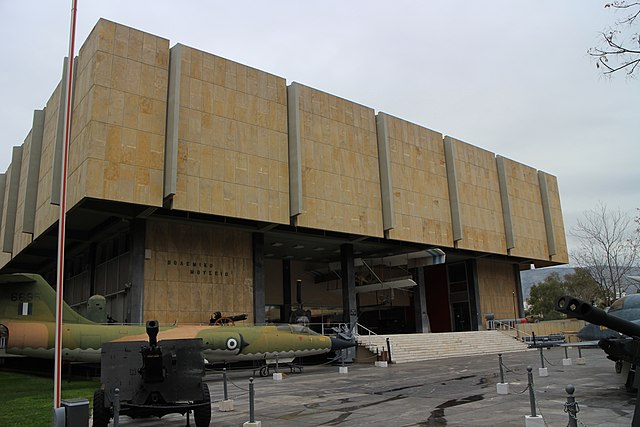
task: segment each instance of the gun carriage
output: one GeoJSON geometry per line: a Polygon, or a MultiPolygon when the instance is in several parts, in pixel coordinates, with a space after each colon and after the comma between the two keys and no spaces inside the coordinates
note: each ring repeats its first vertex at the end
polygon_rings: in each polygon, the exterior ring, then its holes
{"type": "Polygon", "coordinates": [[[586,302],[571,296],[562,296],[557,300],[555,309],[569,316],[584,320],[593,324],[605,327],[618,332],[620,337],[599,339],[598,346],[606,352],[608,358],[616,363],[616,371],[620,373],[627,370],[626,388],[630,391],[637,388],[637,396],[632,427],[640,427],[640,389],[638,385],[639,376],[635,375],[636,368],[640,363],[640,325],[612,315],[586,302]]]}
{"type": "Polygon", "coordinates": [[[106,427],[115,413],[116,405],[120,415],[126,415],[133,418],[153,416],[161,417],[171,413],[189,414],[193,410],[196,427],[209,426],[211,415],[211,404],[208,386],[203,382],[204,370],[203,344],[201,339],[176,339],[157,341],[159,326],[157,321],[151,319],[145,326],[150,341],[107,342],[102,344],[101,359],[101,378],[102,388],[94,392],[94,427],[106,427]],[[115,389],[119,390],[117,398],[115,389]]]}

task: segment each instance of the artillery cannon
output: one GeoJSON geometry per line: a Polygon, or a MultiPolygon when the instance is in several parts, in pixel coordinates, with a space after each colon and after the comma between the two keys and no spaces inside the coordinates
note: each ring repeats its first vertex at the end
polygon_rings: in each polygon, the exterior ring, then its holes
{"type": "Polygon", "coordinates": [[[609,359],[616,362],[616,371],[620,373],[627,370],[626,388],[630,391],[637,388],[637,397],[632,426],[640,427],[640,389],[638,385],[638,378],[635,374],[636,367],[640,365],[640,325],[612,315],[579,299],[569,296],[562,296],[557,300],[555,310],[587,322],[614,330],[621,334],[618,338],[605,338],[599,340],[598,346],[605,351],[609,359]]]}
{"type": "Polygon", "coordinates": [[[132,418],[154,416],[161,417],[170,413],[188,414],[193,410],[196,427],[208,426],[211,418],[211,404],[208,386],[201,380],[204,376],[204,359],[202,351],[203,345],[201,339],[177,339],[157,341],[159,326],[157,321],[151,320],[145,325],[149,341],[131,341],[103,343],[101,353],[101,376],[102,388],[94,392],[94,406],[93,421],[95,427],[106,427],[119,408],[119,414],[128,416],[132,418]],[[119,390],[117,399],[115,389],[119,390]]]}

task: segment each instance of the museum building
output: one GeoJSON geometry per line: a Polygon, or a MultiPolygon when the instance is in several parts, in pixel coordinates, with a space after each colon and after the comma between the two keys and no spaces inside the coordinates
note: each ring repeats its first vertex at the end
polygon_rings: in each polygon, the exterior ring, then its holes
{"type": "MultiPolygon", "coordinates": [[[[476,330],[486,328],[486,315],[510,319],[524,314],[519,277],[520,270],[568,263],[568,259],[557,180],[549,174],[424,127],[301,84],[180,44],[170,47],[169,40],[102,19],[84,42],[74,63],[72,126],[69,155],[64,299],[83,314],[90,295],[105,295],[108,313],[115,321],[137,323],[154,318],[163,323],[206,323],[217,310],[225,315],[247,313],[247,323],[289,322],[302,312],[310,312],[311,322],[357,322],[379,333],[476,330]]],[[[54,286],[59,212],[65,81],[63,77],[43,109],[34,111],[32,128],[22,144],[13,148],[11,165],[0,177],[0,272],[39,272],[54,286]]]]}

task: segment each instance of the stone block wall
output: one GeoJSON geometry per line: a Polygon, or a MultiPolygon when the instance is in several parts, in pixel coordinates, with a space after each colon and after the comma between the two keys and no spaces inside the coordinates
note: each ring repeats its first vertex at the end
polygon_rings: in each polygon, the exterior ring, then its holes
{"type": "Polygon", "coordinates": [[[165,196],[172,196],[172,207],[176,209],[285,224],[289,223],[288,191],[287,112],[285,79],[205,52],[177,44],[172,50],[172,61],[177,61],[174,89],[173,100],[169,107],[170,119],[178,123],[169,123],[178,128],[177,141],[171,141],[168,134],[167,150],[175,150],[176,161],[175,192],[165,196]]]}
{"type": "MultiPolygon", "coordinates": [[[[384,115],[387,127],[392,189],[392,207],[394,214],[394,224],[389,230],[389,237],[393,239],[423,243],[449,247],[453,246],[450,209],[443,141],[441,134],[395,117],[384,115]]],[[[379,120],[383,113],[379,113],[379,120]]]]}
{"type": "Polygon", "coordinates": [[[454,160],[456,172],[456,182],[459,198],[459,213],[462,226],[462,236],[458,243],[458,248],[493,253],[506,254],[506,242],[502,212],[500,189],[496,164],[495,154],[488,151],[449,137],[453,146],[454,160]]]}
{"type": "Polygon", "coordinates": [[[92,197],[161,207],[163,198],[162,189],[164,161],[164,147],[169,57],[169,40],[101,19],[97,24],[80,50],[77,68],[74,97],[74,113],[69,158],[69,175],[68,206],[72,206],[84,197],[92,197]]]}
{"type": "Polygon", "coordinates": [[[511,220],[513,225],[514,239],[514,245],[510,253],[515,256],[530,257],[537,259],[549,259],[549,253],[547,245],[545,223],[537,170],[505,158],[505,166],[507,179],[508,195],[511,207],[511,220]]]}
{"type": "Polygon", "coordinates": [[[293,82],[296,89],[300,157],[302,210],[296,217],[296,223],[300,226],[370,236],[382,237],[383,233],[375,115],[372,109],[293,82]]]}
{"type": "Polygon", "coordinates": [[[250,317],[245,323],[249,324],[253,323],[253,276],[251,235],[245,232],[233,231],[196,224],[192,225],[149,220],[146,229],[146,253],[144,264],[144,312],[147,319],[157,319],[162,323],[207,323],[213,311],[219,311],[226,315],[245,313],[250,317]]]}

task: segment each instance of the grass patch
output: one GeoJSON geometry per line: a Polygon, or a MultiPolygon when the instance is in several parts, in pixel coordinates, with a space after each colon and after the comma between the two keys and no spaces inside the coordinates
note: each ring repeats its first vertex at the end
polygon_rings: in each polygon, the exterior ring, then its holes
{"type": "MultiPolygon", "coordinates": [[[[51,425],[53,406],[53,378],[47,378],[30,375],[6,372],[0,372],[0,421],[0,426],[38,427],[51,425]]],[[[91,407],[94,391],[100,387],[99,381],[62,381],[62,399],[85,398],[89,400],[91,407]]]]}

